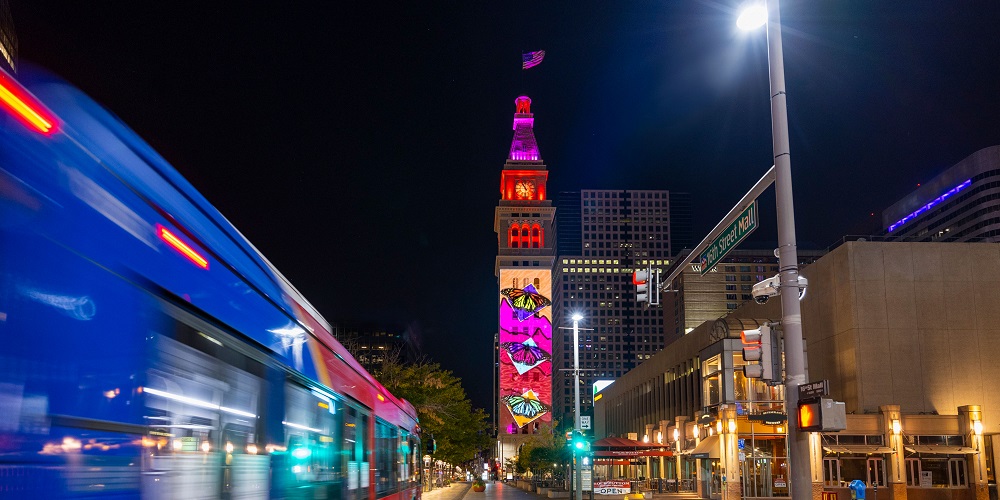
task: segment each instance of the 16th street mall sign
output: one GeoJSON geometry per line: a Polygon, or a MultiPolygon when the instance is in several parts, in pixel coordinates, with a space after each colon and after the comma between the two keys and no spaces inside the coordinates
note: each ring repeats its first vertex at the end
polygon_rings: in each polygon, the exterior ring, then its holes
{"type": "Polygon", "coordinates": [[[757,201],[755,200],[710,244],[700,257],[701,267],[701,275],[706,274],[746,237],[758,227],[757,201]]]}

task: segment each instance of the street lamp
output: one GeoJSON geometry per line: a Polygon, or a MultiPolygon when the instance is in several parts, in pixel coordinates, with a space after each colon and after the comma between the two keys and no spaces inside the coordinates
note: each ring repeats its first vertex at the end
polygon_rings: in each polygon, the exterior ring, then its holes
{"type": "MultiPolygon", "coordinates": [[[[575,400],[574,407],[575,411],[574,430],[576,434],[581,434],[580,394],[579,355],[579,321],[583,319],[582,314],[576,313],[572,315],[573,325],[574,380],[574,388],[575,400]]],[[[575,500],[582,500],[582,471],[580,462],[576,457],[576,451],[574,447],[575,494],[575,500]]]]}
{"type": "MultiPolygon", "coordinates": [[[[736,24],[742,29],[752,29],[766,23],[767,27],[768,56],[772,125],[772,142],[775,171],[776,210],[777,214],[779,272],[786,369],[785,391],[786,409],[798,407],[798,386],[806,383],[805,367],[798,288],[798,270],[791,175],[785,87],[781,35],[779,0],[771,0],[745,10],[736,24]]],[[[811,479],[808,434],[799,431],[796,419],[789,419],[788,428],[791,500],[811,500],[811,479]]]]}

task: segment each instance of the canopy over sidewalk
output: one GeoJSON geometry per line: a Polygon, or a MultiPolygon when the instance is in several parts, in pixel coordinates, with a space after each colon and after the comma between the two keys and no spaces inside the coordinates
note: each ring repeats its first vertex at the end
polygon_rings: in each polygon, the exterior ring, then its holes
{"type": "Polygon", "coordinates": [[[670,446],[665,444],[647,443],[629,439],[616,437],[608,437],[597,441],[592,444],[592,448],[595,457],[641,457],[664,456],[673,456],[670,446]]]}

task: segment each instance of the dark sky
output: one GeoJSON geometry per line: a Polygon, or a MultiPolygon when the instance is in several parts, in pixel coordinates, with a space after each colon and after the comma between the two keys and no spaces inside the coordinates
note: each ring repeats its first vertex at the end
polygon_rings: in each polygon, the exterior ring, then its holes
{"type": "MultiPolygon", "coordinates": [[[[496,312],[494,208],[499,198],[499,178],[512,135],[513,99],[523,93],[532,97],[541,154],[550,170],[549,193],[582,188],[661,189],[690,192],[694,199],[696,239],[700,239],[772,164],[765,35],[736,32],[738,0],[429,2],[361,1],[100,1],[10,0],[22,60],[40,64],[75,84],[113,111],[163,154],[291,280],[330,321],[373,320],[421,324],[428,353],[463,379],[475,406],[487,407],[492,396],[490,362],[496,312]],[[546,61],[530,71],[520,70],[520,52],[546,49],[546,61]]],[[[853,233],[920,183],[979,149],[1000,143],[1000,1],[784,0],[782,15],[797,229],[800,246],[825,248],[846,233],[853,233]]],[[[773,237],[773,196],[764,204],[758,239],[773,237]]]]}

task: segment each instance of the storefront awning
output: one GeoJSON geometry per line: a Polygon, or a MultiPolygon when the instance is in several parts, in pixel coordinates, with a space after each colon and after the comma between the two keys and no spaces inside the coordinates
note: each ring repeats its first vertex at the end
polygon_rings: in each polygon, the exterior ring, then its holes
{"type": "Polygon", "coordinates": [[[827,452],[836,453],[847,453],[870,454],[878,454],[893,453],[892,448],[884,446],[855,444],[856,445],[846,444],[844,445],[824,445],[823,447],[827,452]]]}
{"type": "Polygon", "coordinates": [[[960,446],[938,445],[906,445],[905,449],[911,452],[919,453],[942,454],[975,454],[979,452],[972,447],[960,446]]]}
{"type": "Polygon", "coordinates": [[[669,450],[669,445],[650,443],[646,443],[639,441],[616,437],[607,437],[593,443],[591,448],[595,457],[600,457],[604,458],[613,457],[619,457],[623,458],[634,457],[673,456],[673,452],[669,450]]]}
{"type": "Polygon", "coordinates": [[[713,435],[701,440],[697,446],[687,455],[691,458],[711,458],[716,459],[720,458],[719,443],[719,438],[717,435],[713,435]]]}

